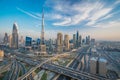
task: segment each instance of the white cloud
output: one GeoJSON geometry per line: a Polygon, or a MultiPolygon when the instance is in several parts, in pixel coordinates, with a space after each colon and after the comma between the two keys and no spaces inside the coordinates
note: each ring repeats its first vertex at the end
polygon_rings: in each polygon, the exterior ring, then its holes
{"type": "Polygon", "coordinates": [[[71,21],[71,18],[67,17],[69,18],[65,17],[64,20],[65,21],[53,23],[54,26],[68,26],[71,21]]]}
{"type": "Polygon", "coordinates": [[[120,0],[115,0],[117,1],[113,4],[119,4],[120,2],[120,0]]]}
{"type": "Polygon", "coordinates": [[[40,17],[37,16],[26,11],[20,8],[16,7],[17,9],[18,10],[22,12],[23,13],[27,14],[27,15],[39,20],[41,20],[40,17]]]}
{"type": "MultiPolygon", "coordinates": [[[[99,22],[100,20],[104,20],[112,17],[113,16],[115,15],[110,13],[112,12],[111,11],[115,8],[116,4],[113,4],[109,6],[106,6],[109,4],[106,4],[106,3],[99,0],[92,2],[91,2],[88,0],[86,1],[78,2],[74,4],[72,4],[71,6],[70,1],[55,1],[50,3],[52,3],[51,7],[49,4],[49,8],[50,6],[53,10],[54,14],[58,14],[61,16],[56,16],[51,14],[50,12],[49,15],[52,15],[50,16],[54,18],[52,19],[56,19],[58,20],[54,21],[53,25],[60,26],[68,26],[81,24],[84,21],[88,21],[88,23],[84,25],[91,26],[91,27],[93,26],[99,22]]],[[[119,2],[120,1],[115,2],[118,4],[119,2]]],[[[48,3],[50,2],[48,1],[47,1],[48,3]]]]}
{"type": "Polygon", "coordinates": [[[113,21],[101,23],[99,23],[93,26],[94,27],[101,28],[105,28],[116,27],[120,27],[120,21],[119,20],[117,21],[113,21]]]}
{"type": "Polygon", "coordinates": [[[88,18],[92,21],[95,21],[109,13],[112,9],[113,8],[104,8],[106,9],[102,9],[95,12],[92,17],[88,18]]]}
{"type": "Polygon", "coordinates": [[[102,18],[102,20],[110,18],[114,15],[113,14],[110,14],[106,15],[106,16],[102,18]]]}

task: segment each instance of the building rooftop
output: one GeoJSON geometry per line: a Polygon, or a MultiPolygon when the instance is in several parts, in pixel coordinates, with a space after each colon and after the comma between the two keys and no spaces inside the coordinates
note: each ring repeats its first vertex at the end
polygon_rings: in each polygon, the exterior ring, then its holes
{"type": "Polygon", "coordinates": [[[93,57],[89,60],[97,61],[99,59],[97,57],[93,57]]]}
{"type": "Polygon", "coordinates": [[[104,58],[99,58],[99,61],[103,62],[107,62],[108,61],[104,58]]]}

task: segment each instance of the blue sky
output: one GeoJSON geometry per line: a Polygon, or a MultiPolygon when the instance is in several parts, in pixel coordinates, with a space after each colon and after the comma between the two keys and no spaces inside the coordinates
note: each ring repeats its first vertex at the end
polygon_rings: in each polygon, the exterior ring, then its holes
{"type": "Polygon", "coordinates": [[[0,34],[1,38],[3,37],[5,32],[6,32],[9,34],[13,33],[12,32],[13,23],[17,21],[20,37],[21,35],[26,36],[30,36],[34,38],[36,38],[40,37],[41,29],[41,20],[42,8],[44,8],[45,18],[45,38],[47,39],[52,38],[56,38],[58,32],[62,32],[64,34],[69,34],[71,37],[72,39],[72,34],[77,32],[76,31],[78,30],[80,34],[84,37],[87,35],[89,35],[92,37],[97,39],[98,40],[113,40],[120,41],[120,0],[0,0],[0,34]]]}

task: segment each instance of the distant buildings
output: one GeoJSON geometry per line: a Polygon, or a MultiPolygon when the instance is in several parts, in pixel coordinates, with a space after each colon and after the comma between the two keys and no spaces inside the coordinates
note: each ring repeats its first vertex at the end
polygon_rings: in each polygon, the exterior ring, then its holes
{"type": "Polygon", "coordinates": [[[82,36],[80,35],[79,34],[78,30],[76,34],[73,34],[73,44],[74,48],[77,48],[81,46],[82,44],[82,36]]]}
{"type": "Polygon", "coordinates": [[[106,65],[107,63],[106,59],[102,58],[92,57],[90,60],[90,72],[94,74],[98,74],[104,76],[106,75],[107,71],[106,65]]]}
{"type": "Polygon", "coordinates": [[[82,36],[80,34],[79,39],[79,47],[81,47],[82,43],[82,36]]]}
{"type": "Polygon", "coordinates": [[[19,45],[20,47],[24,47],[25,43],[25,41],[23,37],[24,36],[21,36],[19,41],[19,45]]]}
{"type": "Polygon", "coordinates": [[[14,23],[13,25],[12,38],[12,46],[11,44],[12,48],[13,48],[17,49],[18,47],[18,27],[17,23],[14,23]]]}
{"type": "Polygon", "coordinates": [[[0,50],[0,61],[3,61],[4,55],[4,51],[2,50],[0,50]]]}
{"type": "Polygon", "coordinates": [[[73,43],[74,49],[76,46],[76,36],[77,35],[73,34],[73,43]]]}
{"type": "Polygon", "coordinates": [[[63,37],[62,33],[58,33],[57,36],[57,52],[59,53],[63,52],[63,37]]]}
{"type": "Polygon", "coordinates": [[[8,35],[9,34],[5,33],[4,40],[4,44],[7,45],[8,43],[8,35]]]}
{"type": "Polygon", "coordinates": [[[65,35],[64,38],[64,49],[65,51],[69,51],[70,47],[69,39],[69,35],[65,35]]]}
{"type": "Polygon", "coordinates": [[[27,36],[25,40],[25,46],[32,46],[32,38],[27,36]]]}
{"type": "Polygon", "coordinates": [[[76,37],[76,48],[78,48],[80,44],[79,43],[79,32],[77,30],[76,37]]]}
{"type": "Polygon", "coordinates": [[[92,38],[91,41],[91,45],[95,45],[95,39],[92,38]]]}
{"type": "Polygon", "coordinates": [[[9,43],[9,46],[11,49],[12,45],[12,35],[9,35],[8,39],[9,43]]]}
{"type": "Polygon", "coordinates": [[[89,45],[90,43],[90,36],[86,36],[86,44],[89,45]]]}

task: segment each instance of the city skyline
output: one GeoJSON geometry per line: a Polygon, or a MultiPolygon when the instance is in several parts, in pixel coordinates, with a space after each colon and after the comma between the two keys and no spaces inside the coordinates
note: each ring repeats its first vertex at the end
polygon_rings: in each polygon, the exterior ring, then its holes
{"type": "Polygon", "coordinates": [[[61,33],[70,35],[70,38],[72,38],[72,35],[78,30],[80,35],[85,36],[89,35],[97,40],[105,40],[116,41],[120,41],[120,35],[119,37],[120,31],[119,33],[120,27],[120,18],[119,20],[120,14],[120,0],[110,0],[112,1],[106,0],[107,1],[101,0],[91,0],[93,1],[88,0],[84,1],[85,0],[76,0],[76,2],[73,0],[68,0],[70,1],[64,0],[63,1],[59,0],[55,1],[51,0],[44,0],[46,1],[39,0],[35,0],[37,1],[32,0],[28,2],[28,0],[24,1],[25,0],[15,0],[9,1],[5,0],[1,0],[0,3],[0,10],[1,8],[0,15],[0,37],[2,37],[1,40],[6,32],[9,34],[12,34],[12,26],[14,22],[17,22],[18,26],[18,30],[20,35],[25,36],[30,36],[36,38],[40,38],[41,32],[41,26],[42,14],[42,10],[44,7],[45,19],[45,39],[50,38],[57,38],[57,33],[59,32],[63,32],[61,33]]]}

